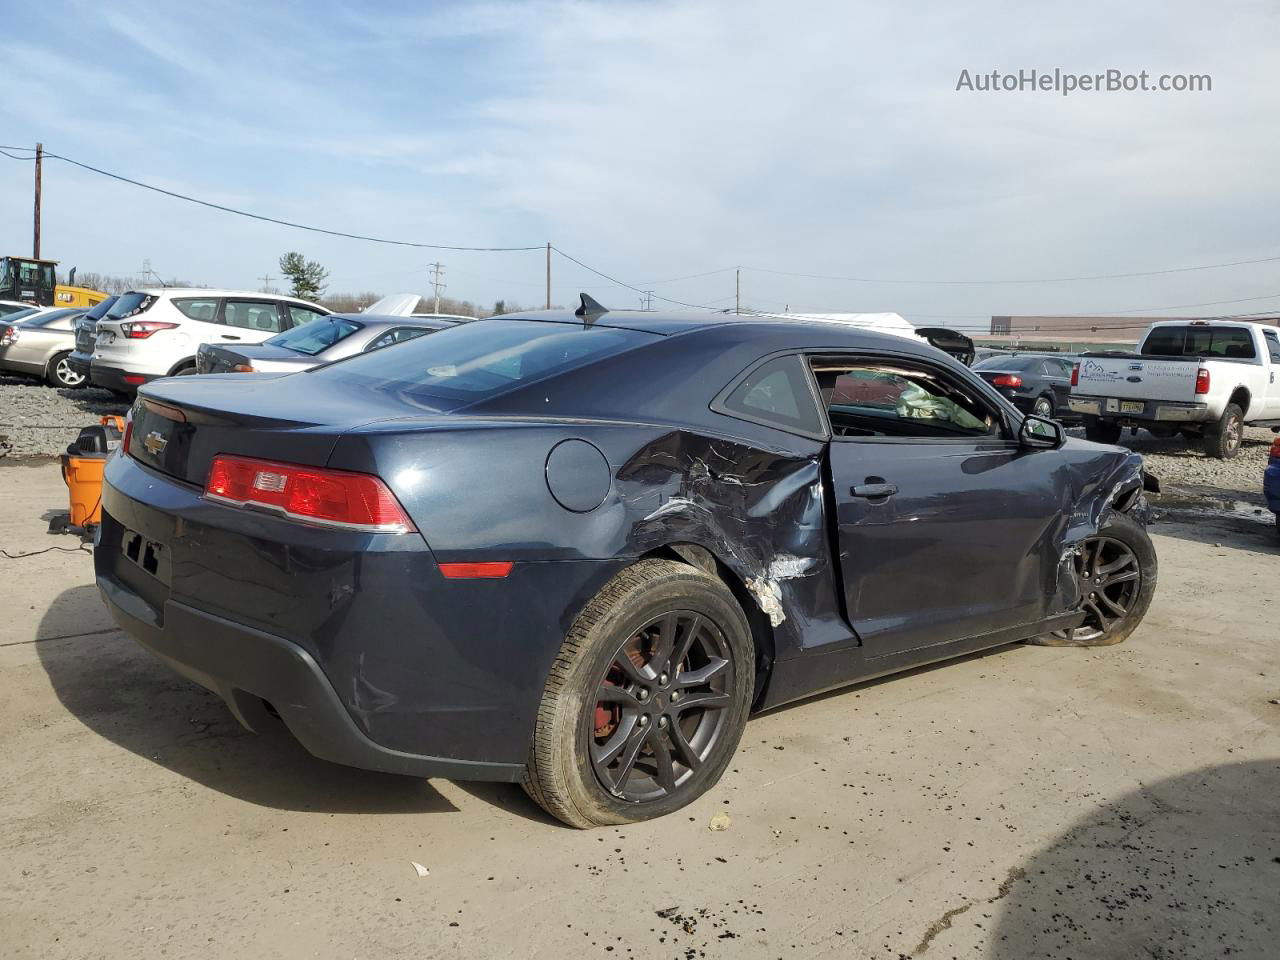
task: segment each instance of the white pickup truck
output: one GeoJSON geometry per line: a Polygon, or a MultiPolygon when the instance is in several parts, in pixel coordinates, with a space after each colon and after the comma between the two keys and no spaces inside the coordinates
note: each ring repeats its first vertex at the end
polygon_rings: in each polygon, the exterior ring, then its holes
{"type": "Polygon", "coordinates": [[[1222,459],[1235,456],[1240,448],[1244,424],[1280,427],[1280,327],[1267,323],[1212,320],[1154,322],[1146,331],[1136,353],[1084,353],[1073,368],[1069,409],[1082,416],[1088,439],[1108,443],[1117,442],[1124,427],[1144,427],[1160,438],[1179,434],[1202,441],[1205,454],[1222,459]]]}

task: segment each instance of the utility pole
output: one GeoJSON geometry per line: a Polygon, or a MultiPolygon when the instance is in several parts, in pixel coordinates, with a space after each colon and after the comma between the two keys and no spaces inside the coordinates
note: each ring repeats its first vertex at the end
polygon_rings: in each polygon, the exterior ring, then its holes
{"type": "Polygon", "coordinates": [[[443,265],[438,262],[431,264],[432,272],[432,279],[431,281],[434,292],[434,312],[438,314],[440,311],[440,299],[442,290],[446,288],[441,279],[443,272],[443,265]]]}
{"type": "Polygon", "coordinates": [[[37,143],[35,150],[34,167],[34,223],[33,246],[33,259],[40,259],[41,253],[41,212],[42,190],[42,170],[43,148],[42,143],[37,143]]]}
{"type": "Polygon", "coordinates": [[[643,291],[641,298],[641,309],[645,311],[650,311],[652,307],[653,290],[643,291]]]}
{"type": "Polygon", "coordinates": [[[549,241],[546,246],[546,294],[545,309],[551,310],[551,257],[552,249],[551,244],[549,241]]]}
{"type": "Polygon", "coordinates": [[[740,268],[735,268],[735,314],[741,314],[740,303],[740,268]]]}
{"type": "Polygon", "coordinates": [[[260,279],[263,280],[263,286],[261,292],[266,293],[271,293],[270,281],[274,278],[268,274],[264,274],[260,279]]]}

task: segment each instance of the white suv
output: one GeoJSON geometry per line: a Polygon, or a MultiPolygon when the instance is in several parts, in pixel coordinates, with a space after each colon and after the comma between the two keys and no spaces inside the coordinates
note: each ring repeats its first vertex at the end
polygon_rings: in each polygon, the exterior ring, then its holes
{"type": "Polygon", "coordinates": [[[195,354],[200,344],[257,344],[289,328],[299,326],[329,314],[328,310],[313,303],[272,294],[192,288],[152,288],[125,292],[97,324],[90,371],[92,384],[120,393],[134,392],[140,385],[161,377],[195,374],[195,354]]]}

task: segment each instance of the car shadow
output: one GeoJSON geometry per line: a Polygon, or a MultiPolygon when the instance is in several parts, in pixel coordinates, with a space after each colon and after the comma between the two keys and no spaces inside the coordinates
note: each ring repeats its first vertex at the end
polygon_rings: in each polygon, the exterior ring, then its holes
{"type": "Polygon", "coordinates": [[[1152,534],[1170,537],[1205,546],[1220,551],[1231,550],[1266,556],[1280,555],[1280,539],[1273,516],[1268,511],[1263,519],[1240,515],[1236,516],[1171,509],[1163,509],[1159,521],[1148,528],[1152,534]]]}
{"type": "Polygon", "coordinates": [[[94,586],[82,585],[60,593],[43,616],[35,649],[58,699],[73,716],[106,740],[218,792],[255,804],[279,809],[331,813],[420,813],[455,812],[457,808],[425,780],[346,767],[315,758],[305,751],[283,726],[259,735],[242,728],[218,696],[178,676],[122,632],[114,629],[94,586]],[[80,632],[70,634],[68,624],[73,622],[80,632]]]}
{"type": "Polygon", "coordinates": [[[1025,960],[1032,957],[1071,957],[1077,960],[1112,960],[1119,957],[1192,958],[1215,956],[1275,957],[1280,931],[1280,758],[1205,768],[1143,786],[1091,811],[1023,864],[1010,870],[993,896],[954,907],[927,931],[922,947],[948,927],[999,912],[987,955],[992,960],[1025,960]]]}

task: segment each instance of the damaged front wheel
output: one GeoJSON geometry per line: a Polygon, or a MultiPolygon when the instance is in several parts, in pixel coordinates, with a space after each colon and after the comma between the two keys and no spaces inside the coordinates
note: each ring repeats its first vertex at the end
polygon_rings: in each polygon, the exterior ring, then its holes
{"type": "Polygon", "coordinates": [[[1031,643],[1048,646],[1102,646],[1122,643],[1140,624],[1150,604],[1156,586],[1157,566],[1155,551],[1145,528],[1127,514],[1113,514],[1095,536],[1082,540],[1073,557],[1075,577],[1079,593],[1079,609],[1084,615],[1083,623],[1073,629],[1053,632],[1033,639],[1031,643]]]}

